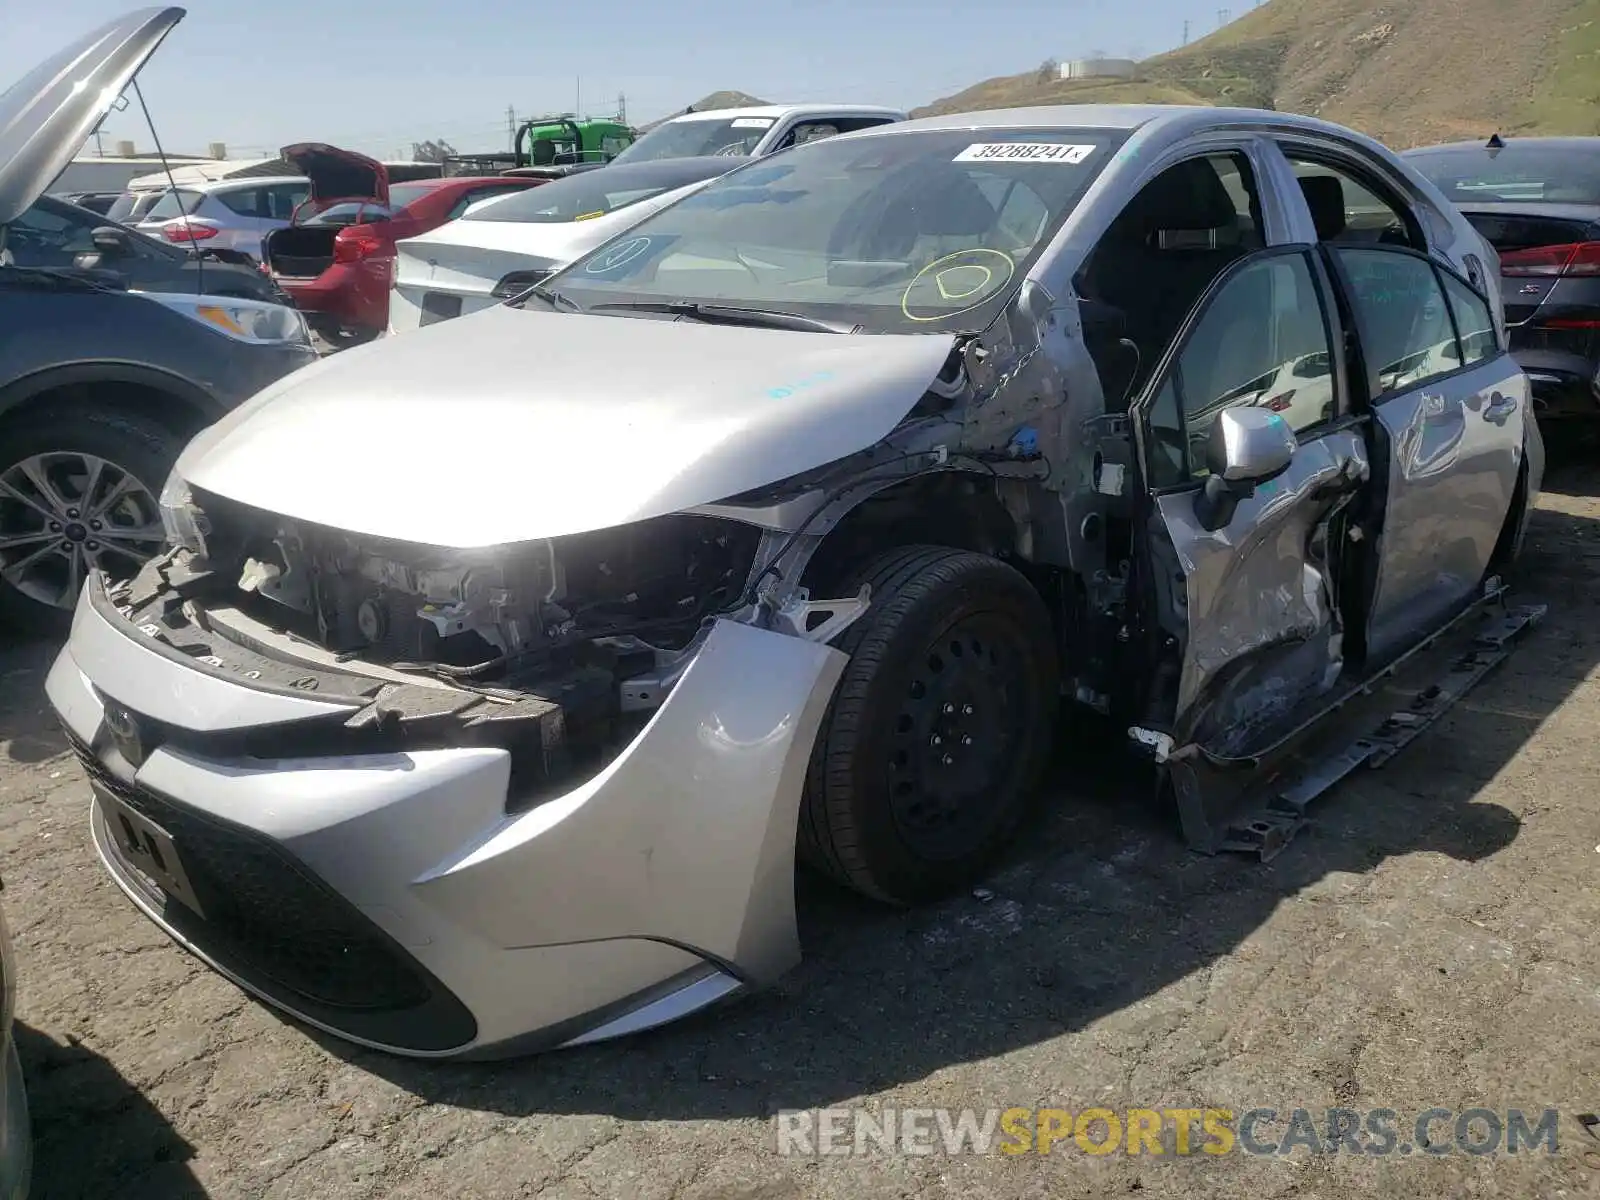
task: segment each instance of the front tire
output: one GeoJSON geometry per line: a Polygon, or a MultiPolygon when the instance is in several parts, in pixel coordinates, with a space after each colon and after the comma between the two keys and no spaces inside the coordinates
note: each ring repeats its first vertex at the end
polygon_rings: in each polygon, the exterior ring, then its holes
{"type": "Polygon", "coordinates": [[[1059,699],[1056,646],[1050,617],[1038,593],[1018,571],[986,555],[926,545],[895,549],[870,562],[859,578],[872,586],[872,608],[840,636],[837,647],[851,654],[813,752],[800,819],[801,858],[845,885],[883,902],[907,906],[945,894],[981,875],[1018,829],[1049,756],[1059,699]]]}
{"type": "Polygon", "coordinates": [[[182,447],[182,437],[159,423],[111,405],[62,403],[0,424],[0,622],[28,633],[65,634],[89,567],[100,567],[116,578],[129,576],[163,547],[164,537],[157,501],[165,478],[182,447]]]}

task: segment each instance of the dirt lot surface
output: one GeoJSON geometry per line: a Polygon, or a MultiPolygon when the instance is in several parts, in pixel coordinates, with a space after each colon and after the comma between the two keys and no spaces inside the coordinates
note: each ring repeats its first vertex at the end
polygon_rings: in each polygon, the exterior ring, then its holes
{"type": "Polygon", "coordinates": [[[1600,1145],[1574,1116],[1600,1109],[1600,684],[1600,472],[1566,468],[1552,476],[1533,529],[1522,596],[1551,604],[1545,625],[1447,718],[1383,770],[1359,774],[1319,803],[1316,824],[1271,865],[1190,855],[1140,793],[1071,799],[1064,768],[1056,802],[1010,866],[986,890],[916,914],[881,913],[808,883],[801,888],[807,962],[777,989],[718,1014],[624,1044],[488,1066],[436,1067],[351,1050],[280,1020],[175,948],[106,880],[87,843],[87,787],[55,731],[39,693],[52,648],[14,644],[0,651],[0,869],[20,962],[19,1036],[35,1113],[37,1197],[294,1198],[618,1197],[633,1200],[1045,1196],[1600,1197],[1600,1145]],[[1426,1108],[1561,1109],[1557,1154],[1469,1155],[1088,1156],[1067,1143],[1051,1154],[798,1158],[776,1154],[773,1115],[781,1108],[887,1106],[1229,1107],[1397,1109],[1403,1134],[1426,1108]]]}

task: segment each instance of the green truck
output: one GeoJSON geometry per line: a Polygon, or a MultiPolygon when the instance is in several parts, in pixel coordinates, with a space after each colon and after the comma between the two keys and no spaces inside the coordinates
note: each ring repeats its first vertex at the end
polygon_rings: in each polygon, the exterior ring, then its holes
{"type": "Polygon", "coordinates": [[[511,174],[560,175],[604,165],[634,141],[636,132],[624,123],[613,119],[579,118],[571,114],[533,118],[520,124],[513,135],[511,151],[452,155],[443,159],[443,173],[447,177],[511,174]]]}

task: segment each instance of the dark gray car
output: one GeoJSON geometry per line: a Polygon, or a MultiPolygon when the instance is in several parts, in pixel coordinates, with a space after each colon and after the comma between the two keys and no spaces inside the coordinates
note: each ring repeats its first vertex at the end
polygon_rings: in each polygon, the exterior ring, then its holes
{"type": "Polygon", "coordinates": [[[54,197],[42,196],[8,226],[6,246],[14,266],[27,268],[94,269],[112,272],[132,290],[198,293],[216,296],[251,298],[287,305],[288,299],[260,269],[245,263],[243,254],[234,260],[164,243],[87,209],[54,197]]]}
{"type": "Polygon", "coordinates": [[[191,435],[266,385],[316,358],[304,321],[256,271],[169,248],[67,203],[41,196],[185,11],[172,7],[143,10],[101,27],[0,94],[0,619],[35,629],[65,629],[82,582],[91,566],[125,575],[163,545],[157,498],[174,458],[191,435]]]}
{"type": "Polygon", "coordinates": [[[1407,151],[1403,157],[1447,196],[1499,253],[1501,293],[1513,352],[1529,376],[1536,410],[1541,421],[1580,418],[1592,426],[1600,422],[1600,137],[1501,138],[1498,134],[1487,141],[1426,146],[1407,151]]]}

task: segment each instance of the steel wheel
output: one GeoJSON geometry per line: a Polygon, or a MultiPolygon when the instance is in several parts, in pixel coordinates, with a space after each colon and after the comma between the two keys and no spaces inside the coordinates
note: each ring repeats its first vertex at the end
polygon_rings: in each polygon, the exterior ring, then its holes
{"type": "Polygon", "coordinates": [[[0,471],[0,579],[29,599],[59,609],[72,609],[90,567],[102,568],[114,576],[128,576],[162,548],[165,538],[156,497],[130,470],[108,459],[80,452],[60,451],[31,455],[0,471]]]}
{"type": "Polygon", "coordinates": [[[933,898],[980,877],[1020,827],[1051,747],[1059,689],[1056,641],[1049,613],[1037,591],[1020,572],[990,556],[947,547],[915,545],[885,550],[852,575],[872,588],[873,606],[834,643],[850,656],[814,746],[797,831],[802,858],[852,888],[889,903],[909,904],[933,898]]]}
{"type": "Polygon", "coordinates": [[[989,820],[994,781],[1003,777],[1024,728],[1015,681],[1022,677],[1019,660],[1029,652],[1017,628],[978,614],[960,621],[936,637],[914,664],[911,681],[896,718],[893,748],[889,762],[888,799],[894,821],[908,847],[921,858],[938,861],[962,856],[989,820]]]}

